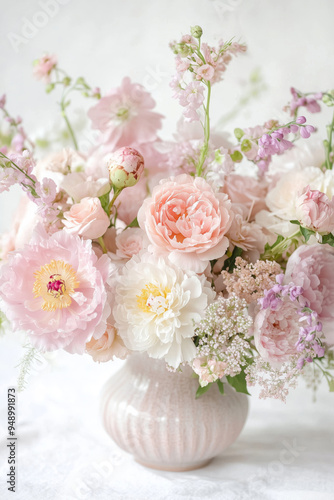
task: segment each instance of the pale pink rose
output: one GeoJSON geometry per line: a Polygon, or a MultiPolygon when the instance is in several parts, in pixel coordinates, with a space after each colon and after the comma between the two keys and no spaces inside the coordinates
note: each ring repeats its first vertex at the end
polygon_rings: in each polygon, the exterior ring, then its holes
{"type": "Polygon", "coordinates": [[[57,64],[58,63],[57,56],[53,54],[48,54],[50,55],[45,55],[39,59],[34,67],[33,72],[34,77],[38,80],[42,80],[45,84],[50,82],[50,74],[52,70],[57,64]]]}
{"type": "Polygon", "coordinates": [[[111,313],[107,295],[106,283],[112,271],[110,260],[105,254],[99,260],[93,252],[91,242],[69,234],[62,230],[49,237],[40,226],[35,230],[34,235],[29,245],[25,245],[22,250],[11,253],[7,263],[1,266],[0,297],[3,310],[15,331],[26,331],[32,344],[39,349],[46,351],[64,349],[71,353],[83,354],[86,343],[93,334],[96,339],[105,333],[107,320],[111,313]]]}
{"type": "Polygon", "coordinates": [[[109,180],[116,189],[121,189],[134,186],[140,178],[144,170],[144,159],[140,153],[136,149],[128,147],[123,147],[111,154],[107,164],[109,172],[109,180]]]}
{"type": "Polygon", "coordinates": [[[107,362],[113,360],[114,357],[121,359],[125,359],[129,353],[129,351],[125,346],[122,339],[117,333],[116,328],[107,322],[107,327],[105,332],[102,336],[97,339],[93,337],[86,345],[86,350],[88,354],[92,357],[95,362],[107,362]]]}
{"type": "Polygon", "coordinates": [[[147,248],[149,242],[145,232],[139,228],[127,228],[116,236],[116,253],[117,257],[124,259],[130,259],[134,255],[139,254],[140,251],[147,248]]]}
{"type": "Polygon", "coordinates": [[[92,239],[96,239],[104,235],[110,224],[110,220],[105,211],[104,211],[98,198],[91,198],[87,197],[82,199],[79,203],[73,205],[69,211],[64,213],[64,218],[63,223],[67,232],[87,238],[92,239]]]}
{"type": "Polygon", "coordinates": [[[221,190],[228,195],[232,202],[242,205],[244,209],[245,218],[249,220],[254,220],[256,214],[261,210],[266,208],[265,198],[267,193],[267,185],[263,181],[259,181],[249,176],[243,176],[241,175],[234,174],[227,176],[224,184],[221,190]]]}
{"type": "Polygon", "coordinates": [[[297,218],[303,227],[322,233],[329,233],[334,231],[334,196],[330,201],[325,193],[317,190],[311,190],[309,185],[307,186],[296,200],[296,212],[297,218]]]}
{"type": "Polygon", "coordinates": [[[216,259],[224,255],[228,247],[229,242],[225,235],[232,223],[233,215],[231,208],[231,203],[226,194],[214,192],[211,186],[202,178],[194,178],[185,174],[161,181],[153,190],[152,197],[145,200],[138,213],[138,221],[141,228],[145,230],[155,250],[168,256],[171,261],[186,270],[191,269],[196,272],[200,273],[204,271],[210,260],[216,259]]]}
{"type": "Polygon", "coordinates": [[[309,303],[311,309],[318,313],[320,321],[330,321],[334,319],[334,249],[327,245],[322,245],[316,244],[314,245],[301,245],[288,259],[285,276],[285,284],[292,282],[303,288],[303,295],[309,303]]]}
{"type": "Polygon", "coordinates": [[[262,358],[266,360],[271,364],[275,366],[289,360],[290,356],[297,354],[295,345],[299,337],[299,324],[298,303],[285,300],[277,310],[265,309],[260,310],[256,315],[254,321],[253,330],[255,346],[262,358]]]}
{"type": "Polygon", "coordinates": [[[93,128],[103,132],[102,142],[111,145],[114,149],[124,146],[128,146],[154,141],[157,137],[157,132],[161,127],[162,115],[152,111],[155,106],[155,102],[149,93],[140,84],[132,83],[129,77],[125,77],[122,82],[120,87],[113,89],[108,95],[101,98],[97,104],[88,111],[88,115],[92,122],[93,128]]]}
{"type": "Polygon", "coordinates": [[[249,223],[242,217],[242,210],[240,207],[233,204],[232,207],[234,214],[232,224],[227,234],[228,239],[232,245],[243,249],[247,254],[250,261],[254,262],[259,259],[261,253],[263,253],[267,239],[264,234],[262,228],[254,222],[249,223]]]}

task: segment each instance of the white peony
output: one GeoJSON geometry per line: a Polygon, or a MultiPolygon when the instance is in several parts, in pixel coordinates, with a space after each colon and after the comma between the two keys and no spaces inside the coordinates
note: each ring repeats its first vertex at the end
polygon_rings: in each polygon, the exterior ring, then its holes
{"type": "Polygon", "coordinates": [[[181,362],[191,362],[196,354],[196,348],[192,340],[194,333],[194,322],[198,322],[204,315],[207,305],[214,300],[215,294],[206,278],[191,271],[185,271],[165,261],[163,257],[156,257],[149,253],[142,253],[135,256],[124,266],[116,280],[115,286],[116,292],[114,311],[115,326],[126,347],[133,351],[146,352],[153,358],[163,358],[172,367],[177,368],[181,362]]]}

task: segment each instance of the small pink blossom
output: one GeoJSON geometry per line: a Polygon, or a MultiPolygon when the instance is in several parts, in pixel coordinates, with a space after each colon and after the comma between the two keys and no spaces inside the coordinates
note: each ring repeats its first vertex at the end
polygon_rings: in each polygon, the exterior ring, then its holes
{"type": "Polygon", "coordinates": [[[0,295],[6,316],[10,319],[14,330],[27,331],[33,346],[45,351],[64,349],[71,353],[83,354],[87,341],[93,336],[98,339],[106,331],[106,322],[111,312],[107,299],[106,283],[110,275],[110,259],[105,255],[98,259],[92,249],[91,242],[83,240],[64,231],[60,231],[49,237],[39,227],[29,245],[25,245],[22,250],[11,253],[7,263],[1,267],[0,295]]]}
{"type": "Polygon", "coordinates": [[[309,184],[303,191],[296,201],[296,211],[297,217],[302,226],[321,233],[329,233],[334,231],[334,196],[331,201],[324,192],[316,190],[311,190],[309,184]]]}
{"type": "Polygon", "coordinates": [[[39,59],[34,67],[33,72],[34,76],[37,80],[41,80],[45,83],[50,83],[51,78],[50,77],[51,72],[56,66],[58,62],[57,56],[53,54],[49,54],[44,56],[39,59]]]}
{"type": "Polygon", "coordinates": [[[125,359],[129,353],[129,351],[125,346],[121,337],[117,333],[117,329],[109,323],[107,323],[107,328],[103,335],[97,339],[93,337],[86,345],[86,352],[92,357],[95,362],[106,362],[110,361],[114,359],[114,357],[121,359],[125,359]]]}
{"type": "Polygon", "coordinates": [[[197,67],[195,71],[198,78],[199,79],[203,79],[209,81],[214,77],[215,70],[214,69],[211,65],[207,64],[197,67]]]}
{"type": "Polygon", "coordinates": [[[194,178],[186,174],[161,181],[153,190],[152,197],[145,200],[138,213],[138,221],[141,228],[145,230],[152,244],[158,251],[168,255],[169,259],[184,269],[191,269],[197,272],[203,272],[209,261],[224,256],[229,243],[225,235],[231,225],[233,217],[230,201],[226,195],[221,193],[215,193],[210,185],[202,178],[194,178]]]}
{"type": "Polygon", "coordinates": [[[225,375],[227,367],[227,363],[225,362],[218,361],[214,359],[207,359],[207,357],[202,357],[198,358],[195,358],[192,364],[193,371],[199,376],[199,382],[201,387],[205,387],[210,383],[212,383],[220,379],[225,375]]]}
{"type": "Polygon", "coordinates": [[[0,109],[4,109],[4,108],[6,104],[6,96],[4,93],[0,98],[0,109]]]}
{"type": "Polygon", "coordinates": [[[64,213],[64,218],[63,223],[67,232],[76,235],[91,239],[96,239],[104,235],[110,224],[109,218],[101,205],[99,198],[92,198],[86,197],[81,200],[80,203],[74,204],[69,211],[64,213]]]}
{"type": "Polygon", "coordinates": [[[92,122],[92,127],[103,132],[103,136],[102,141],[114,148],[155,141],[157,137],[157,132],[161,127],[161,121],[163,116],[151,110],[155,107],[155,102],[151,96],[142,85],[131,82],[130,78],[125,77],[122,82],[120,87],[111,90],[109,94],[101,98],[97,104],[88,111],[88,115],[92,122]]]}

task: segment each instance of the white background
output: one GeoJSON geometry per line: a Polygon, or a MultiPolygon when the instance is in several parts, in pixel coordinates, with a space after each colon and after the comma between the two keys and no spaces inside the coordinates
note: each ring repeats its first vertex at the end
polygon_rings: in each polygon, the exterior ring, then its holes
{"type": "MultiPolygon", "coordinates": [[[[34,134],[53,123],[57,111],[56,94],[46,95],[42,84],[32,78],[32,61],[45,52],[57,53],[62,67],[75,77],[83,75],[92,86],[98,85],[105,91],[119,84],[124,75],[128,75],[134,80],[149,86],[157,103],[157,110],[166,115],[163,137],[170,137],[181,111],[171,97],[168,78],[173,71],[173,56],[168,46],[169,41],[187,32],[190,25],[200,24],[210,42],[235,37],[248,43],[249,53],[231,63],[224,82],[216,87],[213,99],[213,122],[218,121],[243,95],[243,84],[254,68],[260,68],[267,90],[243,111],[236,122],[242,126],[260,123],[268,118],[281,116],[281,108],[289,99],[289,87],[293,85],[305,91],[334,88],[333,47],[334,3],[330,0],[307,1],[303,0],[155,0],[63,1],[53,16],[48,18],[44,27],[37,28],[32,37],[14,48],[10,40],[14,35],[23,36],[27,21],[36,23],[43,1],[0,0],[0,94],[7,92],[9,111],[23,117],[27,130],[34,134]]],[[[28,388],[19,398],[19,493],[10,497],[1,489],[0,498],[37,499],[75,499],[79,498],[114,499],[186,499],[199,498],[233,500],[254,499],[329,500],[334,498],[333,465],[334,461],[333,398],[323,387],[316,405],[312,403],[310,394],[302,386],[289,398],[287,405],[272,401],[260,402],[253,398],[249,421],[239,441],[223,456],[201,471],[179,475],[146,471],[113,446],[102,430],[98,415],[98,396],[103,382],[117,365],[95,365],[87,358],[62,354],[31,378],[28,388]],[[291,463],[282,463],[281,457],[287,443],[295,440],[300,449],[291,463]],[[93,474],[94,467],[107,461],[113,466],[105,473],[93,474]],[[85,483],[88,489],[79,489],[85,483]]],[[[6,390],[17,378],[16,365],[20,356],[18,338],[9,335],[0,340],[0,426],[4,431],[6,412],[6,390]]],[[[0,196],[0,230],[8,229],[16,195],[9,193],[0,196]]],[[[0,488],[4,487],[5,454],[3,440],[0,446],[0,488]]],[[[323,125],[315,116],[313,123],[323,125]]],[[[80,99],[74,105],[82,106],[80,99]]]]}

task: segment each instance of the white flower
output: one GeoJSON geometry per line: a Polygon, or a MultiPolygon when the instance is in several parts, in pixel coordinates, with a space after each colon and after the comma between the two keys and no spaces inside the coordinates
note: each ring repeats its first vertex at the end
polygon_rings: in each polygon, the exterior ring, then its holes
{"type": "Polygon", "coordinates": [[[113,312],[115,320],[115,326],[124,343],[129,349],[142,352],[146,351],[152,358],[163,358],[172,367],[177,368],[181,362],[190,362],[196,356],[196,348],[192,340],[194,333],[194,324],[204,317],[206,306],[213,301],[215,294],[206,278],[191,271],[186,272],[179,268],[168,263],[161,257],[156,257],[149,253],[143,253],[133,257],[123,268],[116,280],[115,286],[116,290],[115,306],[113,312]]]}

